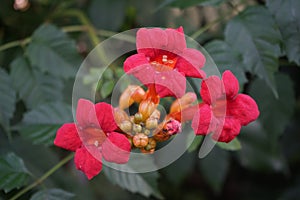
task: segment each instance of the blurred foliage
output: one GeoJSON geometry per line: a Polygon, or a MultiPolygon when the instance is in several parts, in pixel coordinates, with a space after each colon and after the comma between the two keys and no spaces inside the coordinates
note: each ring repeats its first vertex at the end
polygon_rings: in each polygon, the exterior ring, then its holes
{"type": "MultiPolygon", "coordinates": [[[[300,0],[154,0],[150,1],[130,0],[30,0],[24,8],[18,7],[14,0],[2,0],[0,8],[0,187],[0,198],[8,199],[36,180],[67,155],[66,152],[53,146],[53,141],[57,128],[64,123],[73,121],[71,105],[72,89],[77,70],[88,53],[100,42],[116,33],[133,28],[150,26],[175,27],[183,26],[186,34],[193,37],[206,49],[221,71],[229,69],[239,78],[241,91],[249,94],[257,101],[261,114],[258,120],[244,128],[237,139],[228,144],[218,144],[208,156],[203,159],[197,158],[197,152],[202,142],[202,137],[197,138],[186,153],[176,161],[167,167],[154,173],[140,174],[128,174],[106,168],[89,183],[70,161],[38,186],[31,189],[19,199],[134,199],[232,199],[298,199],[300,195],[300,126],[300,67],[300,0]]],[[[121,62],[116,62],[103,72],[96,68],[91,67],[83,80],[84,84],[96,91],[96,101],[109,99],[117,80],[123,75],[121,62]],[[100,80],[95,74],[103,73],[104,78],[100,80]]],[[[199,85],[195,85],[195,90],[199,90],[199,85]]]]}

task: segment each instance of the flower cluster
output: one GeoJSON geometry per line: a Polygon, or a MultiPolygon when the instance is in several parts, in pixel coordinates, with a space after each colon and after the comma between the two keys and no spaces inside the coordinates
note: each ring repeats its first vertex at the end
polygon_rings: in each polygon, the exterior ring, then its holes
{"type": "Polygon", "coordinates": [[[183,28],[174,29],[164,29],[154,28],[150,29],[142,28],[137,32],[137,53],[127,58],[124,63],[124,71],[128,74],[134,76],[145,86],[146,90],[137,85],[129,85],[121,95],[119,99],[119,106],[115,108],[106,103],[100,103],[94,104],[88,100],[80,99],[77,106],[76,117],[76,122],[65,124],[58,129],[54,144],[65,149],[75,152],[75,164],[78,169],[84,172],[90,180],[102,170],[102,158],[109,162],[121,164],[128,162],[131,150],[137,149],[144,153],[153,153],[158,142],[164,141],[181,132],[182,124],[188,121],[192,121],[192,127],[196,135],[211,135],[212,139],[221,142],[230,142],[239,134],[241,127],[253,121],[258,117],[259,113],[256,103],[250,96],[243,94],[238,94],[239,84],[234,75],[229,71],[225,71],[221,79],[217,76],[206,77],[205,73],[202,69],[205,63],[205,57],[201,52],[195,49],[187,48],[183,28]],[[198,103],[197,96],[194,92],[186,92],[186,77],[190,77],[202,79],[200,94],[203,102],[198,103]],[[158,107],[161,99],[168,96],[176,97],[171,105],[168,113],[163,117],[158,107]],[[137,108],[137,112],[129,114],[128,110],[134,104],[137,108]]]}

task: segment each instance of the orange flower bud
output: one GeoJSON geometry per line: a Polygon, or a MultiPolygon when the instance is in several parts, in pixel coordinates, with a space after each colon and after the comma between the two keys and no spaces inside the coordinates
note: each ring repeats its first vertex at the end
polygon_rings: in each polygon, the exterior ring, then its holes
{"type": "Polygon", "coordinates": [[[131,97],[134,101],[134,102],[139,103],[143,100],[145,96],[145,92],[140,86],[136,86],[133,93],[131,97]]]}
{"type": "Polygon", "coordinates": [[[128,120],[124,120],[126,121],[121,122],[119,126],[121,130],[125,132],[126,133],[131,134],[132,128],[132,123],[128,120]]]}
{"type": "Polygon", "coordinates": [[[189,92],[187,93],[180,98],[174,101],[171,106],[170,109],[170,113],[172,113],[179,112],[188,107],[194,102],[197,98],[196,94],[191,92],[189,92]]]}
{"type": "Polygon", "coordinates": [[[148,151],[153,150],[155,150],[156,146],[156,140],[152,138],[149,138],[149,140],[147,146],[144,147],[144,149],[148,151]]]}
{"type": "Polygon", "coordinates": [[[149,135],[150,135],[151,131],[149,129],[145,129],[144,127],[143,132],[144,134],[149,135]]]}
{"type": "Polygon", "coordinates": [[[148,129],[152,129],[157,128],[158,124],[158,120],[153,118],[149,118],[146,120],[145,127],[148,129]]]}
{"type": "Polygon", "coordinates": [[[125,111],[119,108],[115,108],[114,111],[114,117],[117,124],[119,125],[124,121],[129,120],[129,117],[125,111]]]}
{"type": "Polygon", "coordinates": [[[140,102],[142,101],[145,95],[145,91],[139,86],[135,85],[129,85],[121,95],[119,101],[119,106],[122,110],[123,109],[127,108],[135,102],[139,103],[140,102]]]}
{"type": "Polygon", "coordinates": [[[153,137],[155,140],[160,142],[168,140],[171,136],[172,135],[169,135],[166,131],[165,133],[162,129],[161,131],[157,132],[153,137]]]}
{"type": "Polygon", "coordinates": [[[132,130],[136,133],[140,133],[142,130],[142,126],[138,124],[133,124],[133,126],[132,130]]]}
{"type": "Polygon", "coordinates": [[[149,118],[152,113],[153,113],[157,106],[155,103],[148,99],[146,100],[144,100],[140,103],[139,108],[139,113],[142,114],[142,121],[144,121],[149,118]]]}
{"type": "Polygon", "coordinates": [[[142,114],[138,113],[137,112],[134,116],[133,121],[134,119],[134,123],[140,124],[138,123],[142,122],[143,119],[142,114]]]}
{"type": "Polygon", "coordinates": [[[135,147],[142,148],[146,146],[147,144],[148,146],[148,141],[149,141],[148,137],[143,133],[140,133],[136,134],[133,138],[133,143],[135,147]]]}
{"type": "Polygon", "coordinates": [[[156,109],[157,110],[154,110],[152,114],[151,114],[149,118],[154,119],[155,119],[159,120],[160,118],[160,111],[156,109]]]}

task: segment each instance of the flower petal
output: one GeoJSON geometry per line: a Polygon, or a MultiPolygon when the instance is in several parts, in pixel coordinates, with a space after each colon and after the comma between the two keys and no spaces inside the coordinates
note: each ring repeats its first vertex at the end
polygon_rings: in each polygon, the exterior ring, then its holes
{"type": "Polygon", "coordinates": [[[206,135],[213,131],[215,126],[215,120],[213,117],[213,115],[210,106],[206,104],[203,104],[195,115],[192,122],[192,125],[191,125],[196,135],[206,135]]]}
{"type": "Polygon", "coordinates": [[[172,70],[168,71],[160,72],[155,73],[155,85],[157,94],[162,98],[168,96],[173,96],[177,98],[178,98],[182,97],[185,93],[186,87],[186,78],[180,73],[176,71],[172,70]]]}
{"type": "Polygon", "coordinates": [[[135,54],[127,58],[124,62],[124,71],[129,74],[135,73],[134,72],[135,70],[133,69],[138,68],[139,70],[140,66],[145,66],[143,65],[149,64],[149,62],[145,56],[145,54],[141,53],[137,54],[135,54]]]}
{"type": "Polygon", "coordinates": [[[225,99],[224,91],[224,87],[222,82],[218,76],[210,76],[210,77],[202,81],[200,93],[202,98],[204,102],[211,105],[212,104],[218,99],[225,99]]]}
{"type": "Polygon", "coordinates": [[[187,121],[191,121],[194,117],[196,113],[197,113],[199,109],[199,105],[192,105],[194,106],[187,107],[183,109],[180,111],[169,114],[169,117],[173,118],[182,123],[186,122],[187,121]]]}
{"type": "Polygon", "coordinates": [[[244,126],[253,121],[257,119],[259,115],[259,112],[258,107],[256,103],[250,96],[244,94],[240,94],[232,101],[228,101],[228,115],[232,116],[239,120],[242,126],[243,125],[244,126]]]}
{"type": "Polygon", "coordinates": [[[78,126],[84,128],[92,125],[97,126],[99,125],[96,115],[95,109],[95,105],[90,101],[85,99],[79,99],[76,112],[76,118],[78,126]]]}
{"type": "Polygon", "coordinates": [[[228,99],[232,99],[238,94],[239,88],[239,84],[237,78],[233,75],[231,71],[227,70],[223,73],[222,78],[224,84],[226,95],[228,99]]]}
{"type": "Polygon", "coordinates": [[[186,47],[186,43],[185,36],[183,32],[183,28],[175,29],[167,28],[165,31],[167,35],[168,41],[167,46],[162,49],[171,52],[175,54],[181,54],[186,47]]]}
{"type": "Polygon", "coordinates": [[[75,157],[74,159],[77,169],[83,171],[89,180],[91,179],[98,174],[102,169],[102,165],[101,158],[100,160],[97,156],[97,160],[85,147],[83,147],[76,150],[75,157]]]}
{"type": "Polygon", "coordinates": [[[137,49],[138,53],[144,53],[146,57],[150,57],[152,58],[156,56],[157,55],[157,51],[161,50],[165,50],[168,43],[168,37],[165,31],[159,28],[145,29],[147,28],[140,28],[137,33],[136,42],[137,49]]]}
{"type": "Polygon", "coordinates": [[[102,145],[102,151],[104,159],[109,162],[112,162],[120,164],[127,163],[129,159],[130,155],[130,151],[131,147],[129,142],[127,138],[122,134],[117,133],[115,132],[111,132],[108,137],[102,145]]]}
{"type": "Polygon", "coordinates": [[[109,104],[102,102],[95,104],[95,108],[98,121],[101,129],[106,133],[116,130],[118,128],[114,118],[113,109],[113,107],[109,104]]]}
{"type": "Polygon", "coordinates": [[[224,123],[223,127],[219,127],[222,129],[220,129],[214,133],[213,132],[212,138],[217,141],[221,142],[225,142],[227,143],[233,140],[240,132],[241,126],[239,120],[238,120],[234,118],[226,117],[224,123]]]}
{"type": "Polygon", "coordinates": [[[147,59],[144,54],[136,54],[127,58],[124,63],[124,70],[127,74],[131,74],[135,77],[141,82],[145,85],[149,84],[153,84],[155,82],[154,79],[155,72],[154,68],[150,65],[148,60],[147,59]]]}
{"type": "Polygon", "coordinates": [[[67,123],[63,125],[58,129],[55,140],[54,139],[54,144],[59,147],[72,151],[74,151],[82,145],[82,143],[79,137],[76,126],[74,123],[67,123]]]}
{"type": "Polygon", "coordinates": [[[184,73],[186,75],[184,76],[199,78],[205,78],[206,75],[204,71],[200,69],[205,65],[206,60],[203,54],[199,51],[195,49],[187,48],[185,48],[182,54],[179,54],[179,58],[177,61],[176,65],[176,69],[180,72],[184,73]]]}

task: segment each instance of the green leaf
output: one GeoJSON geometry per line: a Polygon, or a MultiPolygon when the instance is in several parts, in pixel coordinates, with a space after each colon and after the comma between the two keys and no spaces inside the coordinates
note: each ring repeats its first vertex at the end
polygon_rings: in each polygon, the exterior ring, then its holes
{"type": "Polygon", "coordinates": [[[196,158],[196,153],[185,153],[178,159],[170,165],[163,169],[163,172],[166,176],[170,183],[178,187],[187,176],[191,171],[191,167],[194,166],[196,158]]]}
{"type": "Polygon", "coordinates": [[[150,166],[154,165],[154,161],[151,159],[142,159],[145,157],[139,157],[139,159],[131,160],[125,165],[121,165],[112,163],[103,168],[103,170],[106,176],[112,183],[117,185],[124,189],[134,193],[138,193],[146,197],[150,197],[151,195],[159,199],[164,199],[159,190],[157,180],[159,178],[159,174],[157,171],[143,174],[139,173],[128,173],[123,171],[134,171],[134,169],[143,169],[144,165],[150,166]],[[113,168],[109,167],[111,164],[113,168]]]}
{"type": "Polygon", "coordinates": [[[117,185],[134,193],[139,193],[144,196],[146,197],[150,197],[152,195],[157,198],[160,199],[164,199],[158,190],[158,187],[156,182],[159,176],[157,172],[154,172],[142,175],[140,174],[129,173],[118,171],[108,167],[107,167],[103,169],[104,172],[108,178],[112,183],[117,185]]]}
{"type": "Polygon", "coordinates": [[[61,102],[54,102],[42,105],[41,105],[30,111],[25,114],[21,124],[17,127],[19,130],[21,135],[26,138],[30,139],[34,143],[32,144],[37,144],[52,145],[57,130],[62,124],[73,121],[72,116],[72,111],[70,106],[65,104],[61,102]]]}
{"type": "Polygon", "coordinates": [[[275,142],[282,133],[289,122],[294,112],[294,109],[296,104],[295,100],[295,96],[292,82],[288,75],[281,74],[276,74],[275,78],[277,85],[279,98],[277,99],[273,96],[271,91],[261,80],[257,80],[253,82],[252,86],[250,88],[250,95],[255,99],[258,104],[260,112],[260,116],[259,118],[265,130],[267,131],[268,137],[271,141],[275,142]]]}
{"type": "Polygon", "coordinates": [[[275,17],[275,20],[279,27],[283,38],[284,48],[288,57],[289,61],[293,61],[300,66],[300,12],[299,14],[300,6],[300,0],[267,0],[267,7],[275,17]]]}
{"type": "Polygon", "coordinates": [[[199,146],[204,138],[204,137],[199,135],[195,137],[193,141],[188,148],[188,151],[189,153],[194,151],[197,150],[199,146]]]}
{"type": "Polygon", "coordinates": [[[80,64],[80,57],[76,49],[75,42],[71,39],[63,32],[56,27],[52,25],[48,24],[44,24],[37,29],[32,36],[32,40],[28,47],[27,46],[26,52],[32,65],[33,66],[38,68],[43,72],[47,72],[55,76],[65,78],[74,77],[77,69],[80,64]]]}
{"type": "Polygon", "coordinates": [[[92,22],[94,23],[97,28],[104,29],[115,30],[119,30],[125,18],[125,13],[126,1],[122,0],[113,0],[115,1],[107,0],[93,0],[90,5],[89,8],[89,12],[88,12],[92,22]]]}
{"type": "Polygon", "coordinates": [[[102,98],[105,98],[109,96],[112,92],[114,88],[114,84],[115,84],[114,80],[109,80],[105,82],[104,82],[102,86],[100,91],[102,98]]]}
{"type": "Polygon", "coordinates": [[[109,68],[108,68],[104,71],[103,76],[103,78],[106,79],[113,79],[113,71],[109,68]]]}
{"type": "Polygon", "coordinates": [[[270,173],[270,171],[280,172],[283,171],[288,172],[288,167],[286,161],[284,157],[280,151],[280,146],[277,141],[270,140],[269,136],[262,127],[259,121],[255,121],[242,129],[241,133],[239,138],[243,147],[239,152],[238,150],[239,159],[242,165],[247,168],[258,171],[270,173]]]}
{"type": "Polygon", "coordinates": [[[265,81],[272,91],[276,97],[278,96],[277,91],[275,86],[274,75],[275,72],[278,71],[278,58],[280,54],[280,50],[281,36],[271,15],[265,7],[255,7],[249,7],[244,11],[227,23],[225,34],[225,41],[231,46],[233,51],[238,52],[242,55],[243,63],[247,70],[256,75],[265,81]]]}
{"type": "Polygon", "coordinates": [[[241,145],[238,139],[236,137],[235,139],[228,143],[218,142],[217,145],[221,148],[225,150],[236,151],[241,149],[241,145]]]}
{"type": "Polygon", "coordinates": [[[204,47],[208,52],[218,67],[222,74],[225,70],[230,70],[236,76],[239,81],[240,84],[243,85],[248,82],[246,77],[245,74],[245,70],[246,68],[243,63],[242,56],[239,52],[234,51],[234,49],[228,44],[224,41],[220,40],[213,40],[205,45],[204,47]]]}
{"type": "Polygon", "coordinates": [[[3,156],[0,157],[0,189],[4,189],[6,193],[10,191],[15,188],[19,189],[21,187],[27,183],[30,174],[24,164],[23,160],[15,155],[14,153],[8,153],[7,155],[3,156]]]}
{"type": "Polygon", "coordinates": [[[17,92],[19,97],[23,100],[28,108],[33,108],[40,105],[50,101],[58,101],[62,100],[62,96],[63,84],[61,80],[54,76],[50,75],[43,74],[40,72],[31,68],[27,59],[23,57],[19,57],[14,60],[11,65],[11,76],[13,81],[13,85],[17,92]]]}
{"type": "Polygon", "coordinates": [[[217,147],[216,147],[212,149],[212,151],[204,158],[199,160],[199,166],[203,176],[205,179],[215,192],[220,193],[224,184],[227,173],[229,169],[230,160],[229,159],[229,153],[226,151],[222,150],[217,147]]]}
{"type": "Polygon", "coordinates": [[[67,200],[72,199],[75,195],[73,193],[67,192],[63,190],[54,188],[55,189],[47,189],[36,192],[30,199],[31,200],[63,200],[67,200]]]}
{"type": "Polygon", "coordinates": [[[182,9],[189,7],[198,5],[209,6],[216,6],[228,0],[166,0],[157,8],[159,9],[166,6],[178,7],[182,9]]]}
{"type": "Polygon", "coordinates": [[[7,73],[2,69],[0,69],[0,123],[7,131],[9,128],[9,121],[13,116],[15,109],[16,97],[16,93],[12,86],[12,82],[11,79],[7,73]]]}

